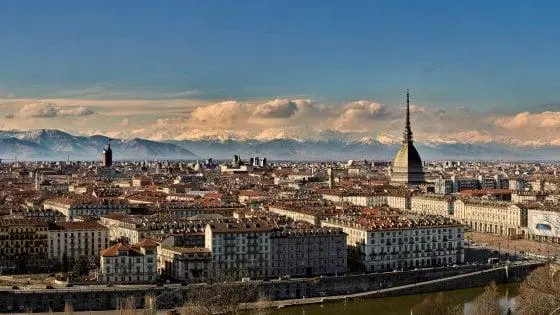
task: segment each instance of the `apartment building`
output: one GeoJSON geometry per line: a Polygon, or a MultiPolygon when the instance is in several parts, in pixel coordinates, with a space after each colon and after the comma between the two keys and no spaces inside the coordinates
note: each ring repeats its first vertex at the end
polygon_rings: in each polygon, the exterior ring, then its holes
{"type": "Polygon", "coordinates": [[[98,282],[125,283],[136,283],[153,282],[157,280],[157,243],[149,239],[145,239],[139,243],[131,245],[122,243],[116,244],[108,248],[101,250],[100,255],[100,266],[98,276],[98,282]]]}
{"type": "Polygon", "coordinates": [[[271,233],[270,240],[270,254],[269,277],[277,277],[289,275],[294,276],[303,276],[308,277],[322,275],[334,275],[346,273],[347,261],[347,254],[346,235],[341,229],[331,228],[295,228],[293,229],[276,230],[271,233]]]}
{"type": "Polygon", "coordinates": [[[410,211],[415,213],[440,216],[449,217],[454,215],[454,198],[450,196],[442,195],[419,195],[411,197],[411,206],[410,211]]]}
{"type": "Polygon", "coordinates": [[[212,264],[212,253],[208,248],[202,247],[182,247],[162,245],[158,247],[158,271],[160,275],[176,280],[185,281],[191,283],[205,282],[210,279],[212,264]]]}
{"type": "Polygon", "coordinates": [[[94,216],[98,217],[112,213],[130,213],[130,205],[126,199],[106,198],[99,199],[94,197],[84,196],[77,196],[75,197],[69,197],[49,199],[45,200],[43,204],[44,209],[57,211],[63,214],[68,221],[86,216],[94,216]]]}
{"type": "Polygon", "coordinates": [[[347,235],[347,245],[357,252],[364,270],[368,272],[379,272],[441,266],[464,263],[463,243],[464,239],[464,230],[463,226],[448,218],[431,216],[378,216],[355,218],[332,218],[321,222],[323,227],[341,228],[347,235]]]}
{"type": "Polygon", "coordinates": [[[44,272],[52,268],[53,264],[48,258],[48,224],[40,220],[14,216],[0,219],[0,268],[3,273],[22,272],[44,272]]]}
{"type": "Polygon", "coordinates": [[[392,208],[403,210],[409,210],[411,206],[411,195],[407,193],[400,193],[396,194],[391,194],[387,195],[387,205],[392,208]]]}
{"type": "Polygon", "coordinates": [[[50,259],[58,260],[61,264],[65,258],[70,262],[74,261],[81,256],[98,258],[100,250],[107,248],[109,245],[109,233],[106,227],[94,221],[77,221],[75,222],[56,222],[49,225],[48,238],[48,255],[50,259]]]}
{"type": "Polygon", "coordinates": [[[489,233],[507,236],[514,236],[522,234],[522,229],[527,226],[527,209],[518,206],[506,201],[489,200],[480,198],[465,198],[454,201],[455,218],[467,226],[474,231],[489,233]]]}
{"type": "Polygon", "coordinates": [[[191,220],[171,216],[163,214],[159,215],[130,215],[118,213],[112,213],[104,216],[100,218],[100,223],[109,229],[109,239],[132,244],[136,243],[143,239],[152,237],[163,232],[172,232],[170,231],[192,228],[202,228],[204,223],[191,220]]]}
{"type": "Polygon", "coordinates": [[[375,207],[382,206],[387,204],[387,195],[385,194],[368,191],[358,191],[336,190],[326,190],[321,193],[323,199],[337,203],[348,203],[359,206],[370,207],[375,207]]]}
{"type": "Polygon", "coordinates": [[[247,277],[252,278],[263,278],[268,276],[269,272],[269,262],[271,250],[270,243],[270,236],[276,224],[265,221],[260,221],[240,220],[238,221],[211,223],[207,224],[205,230],[205,246],[212,254],[212,276],[217,279],[225,278],[232,279],[239,279],[247,277]]]}

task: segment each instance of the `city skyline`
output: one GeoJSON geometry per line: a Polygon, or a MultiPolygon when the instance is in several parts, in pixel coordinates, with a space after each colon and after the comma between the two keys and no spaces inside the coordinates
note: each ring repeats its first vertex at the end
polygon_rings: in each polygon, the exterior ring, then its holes
{"type": "Polygon", "coordinates": [[[555,22],[556,3],[542,3],[537,6],[521,2],[473,2],[457,4],[436,1],[428,3],[358,1],[348,4],[257,2],[206,4],[198,2],[118,2],[76,3],[64,0],[46,4],[37,1],[0,3],[1,30],[0,38],[6,45],[0,52],[0,101],[1,129],[60,129],[76,134],[99,134],[119,138],[144,138],[156,140],[211,139],[248,139],[269,140],[281,138],[312,140],[339,137],[374,139],[384,143],[399,143],[404,109],[403,91],[410,87],[415,138],[420,142],[459,143],[509,143],[526,146],[560,145],[553,135],[560,130],[560,120],[557,55],[559,46],[552,39],[560,32],[555,22]]]}

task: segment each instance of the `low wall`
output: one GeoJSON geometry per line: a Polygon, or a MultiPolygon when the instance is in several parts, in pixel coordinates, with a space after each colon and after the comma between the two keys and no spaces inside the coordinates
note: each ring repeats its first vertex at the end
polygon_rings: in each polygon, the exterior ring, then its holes
{"type": "MultiPolygon", "coordinates": [[[[271,300],[280,300],[306,298],[325,296],[343,296],[362,292],[382,290],[384,292],[378,292],[364,297],[374,297],[415,294],[487,285],[491,282],[502,283],[522,279],[534,266],[525,265],[510,267],[508,271],[509,278],[503,269],[492,269],[476,266],[390,273],[355,275],[336,277],[286,280],[228,284],[215,284],[214,286],[225,285],[254,286],[260,297],[264,297],[271,300]],[[383,290],[383,289],[397,287],[401,289],[389,290],[383,290]],[[444,281],[435,279],[455,277],[444,281]]],[[[194,292],[200,285],[158,287],[154,286],[102,287],[80,288],[29,290],[6,290],[0,291],[0,311],[9,313],[30,310],[37,312],[50,310],[57,311],[62,310],[67,302],[71,303],[75,311],[80,311],[116,309],[134,297],[137,309],[144,307],[145,296],[166,296],[158,301],[158,308],[175,308],[183,305],[190,292],[194,292]]]]}

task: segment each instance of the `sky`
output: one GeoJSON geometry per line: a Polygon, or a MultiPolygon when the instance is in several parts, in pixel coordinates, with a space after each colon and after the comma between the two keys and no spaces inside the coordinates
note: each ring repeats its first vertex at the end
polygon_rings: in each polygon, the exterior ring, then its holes
{"type": "Polygon", "coordinates": [[[244,1],[159,1],[125,0],[120,1],[0,0],[0,109],[2,129],[56,128],[82,134],[103,134],[122,138],[141,137],[156,139],[216,138],[254,138],[263,140],[280,137],[319,138],[331,133],[352,137],[371,137],[384,141],[395,141],[402,130],[404,90],[410,88],[416,113],[413,117],[417,139],[453,142],[505,141],[528,145],[557,144],[552,134],[560,130],[560,25],[557,20],[559,1],[419,1],[381,0],[326,1],[322,0],[244,1]]]}

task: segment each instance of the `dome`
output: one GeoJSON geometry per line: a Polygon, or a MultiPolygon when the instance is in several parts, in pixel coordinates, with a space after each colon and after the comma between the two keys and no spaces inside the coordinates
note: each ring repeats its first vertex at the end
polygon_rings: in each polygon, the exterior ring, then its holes
{"type": "Polygon", "coordinates": [[[406,114],[405,129],[403,135],[403,141],[400,148],[393,161],[391,173],[391,183],[399,185],[420,184],[424,183],[424,175],[422,161],[419,154],[413,144],[412,136],[412,132],[410,124],[410,109],[409,94],[407,89],[406,110],[406,114]]]}
{"type": "Polygon", "coordinates": [[[424,175],[422,162],[419,154],[412,143],[403,143],[395,157],[392,166],[391,182],[395,184],[420,184],[424,182],[424,175]]]}
{"type": "Polygon", "coordinates": [[[416,149],[412,143],[405,143],[407,144],[402,144],[399,150],[394,159],[393,164],[393,168],[418,168],[422,169],[422,162],[419,154],[416,149]]]}

